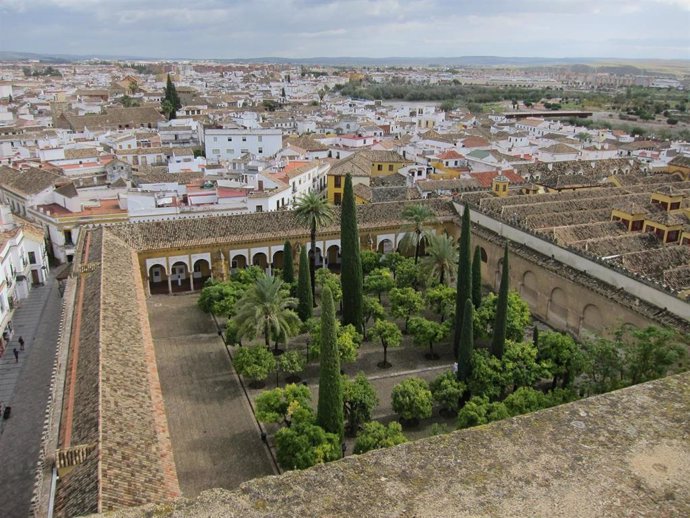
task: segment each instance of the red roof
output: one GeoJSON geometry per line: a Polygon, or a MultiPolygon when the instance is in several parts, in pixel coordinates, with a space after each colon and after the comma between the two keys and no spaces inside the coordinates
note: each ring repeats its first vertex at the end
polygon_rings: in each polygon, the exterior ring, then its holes
{"type": "Polygon", "coordinates": [[[489,141],[482,137],[478,136],[471,136],[461,140],[463,147],[468,148],[487,147],[490,145],[489,141]]]}
{"type": "Polygon", "coordinates": [[[502,172],[495,171],[471,173],[471,177],[477,181],[482,187],[489,188],[491,187],[493,179],[501,174],[507,178],[511,184],[521,184],[526,182],[523,177],[511,170],[501,171],[502,172]]]}
{"type": "Polygon", "coordinates": [[[222,187],[218,187],[217,190],[218,196],[221,198],[244,197],[247,193],[247,189],[233,188],[222,187]]]}
{"type": "Polygon", "coordinates": [[[444,152],[436,156],[436,157],[442,160],[453,159],[462,159],[465,157],[456,151],[452,149],[444,151],[444,152]]]}

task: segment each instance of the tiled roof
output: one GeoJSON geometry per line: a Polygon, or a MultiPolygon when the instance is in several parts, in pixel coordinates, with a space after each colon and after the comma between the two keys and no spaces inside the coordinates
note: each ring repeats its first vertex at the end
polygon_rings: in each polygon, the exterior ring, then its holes
{"type": "Polygon", "coordinates": [[[505,176],[511,184],[520,184],[525,183],[525,179],[518,174],[512,171],[503,171],[500,173],[496,171],[485,172],[471,173],[472,179],[476,181],[479,186],[486,188],[491,187],[493,179],[500,175],[505,176]]]}
{"type": "MultiPolygon", "coordinates": [[[[271,239],[308,239],[308,229],[301,227],[297,222],[291,210],[237,215],[213,216],[170,221],[156,221],[111,225],[108,229],[138,251],[174,248],[178,247],[241,243],[271,239]]],[[[403,222],[402,213],[406,203],[393,202],[357,206],[358,223],[360,230],[384,227],[388,225],[399,225],[403,222]]],[[[440,200],[425,201],[438,218],[452,218],[456,216],[452,203],[440,200]]],[[[335,217],[332,226],[319,230],[323,233],[339,232],[340,207],[334,207],[335,217]]]]}
{"type": "Polygon", "coordinates": [[[81,312],[79,322],[80,343],[72,398],[66,397],[65,408],[73,407],[71,412],[64,411],[60,447],[65,448],[95,444],[94,450],[58,482],[56,500],[56,513],[58,517],[100,512],[157,501],[170,500],[180,494],[155,363],[152,338],[146,317],[145,297],[135,251],[102,227],[86,231],[89,251],[87,261],[78,260],[76,271],[83,271],[78,280],[83,290],[83,303],[74,309],[81,312]],[[71,433],[69,444],[64,442],[71,433]]]}
{"type": "Polygon", "coordinates": [[[39,193],[48,188],[55,185],[57,181],[64,180],[64,178],[54,173],[38,168],[31,168],[21,171],[5,166],[0,166],[0,185],[12,191],[22,195],[31,195],[39,193]]]}

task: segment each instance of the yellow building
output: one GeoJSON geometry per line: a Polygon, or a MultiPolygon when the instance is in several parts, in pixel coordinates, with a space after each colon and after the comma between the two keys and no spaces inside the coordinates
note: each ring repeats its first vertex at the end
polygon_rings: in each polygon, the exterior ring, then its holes
{"type": "Polygon", "coordinates": [[[344,178],[348,173],[352,176],[353,185],[362,184],[369,186],[371,177],[394,175],[403,167],[411,162],[405,159],[398,153],[394,151],[376,150],[367,150],[355,153],[346,158],[334,163],[327,175],[327,197],[330,204],[339,205],[342,200],[344,185],[344,178]]]}
{"type": "Polygon", "coordinates": [[[504,197],[508,195],[508,187],[510,182],[508,178],[504,175],[500,175],[493,178],[492,183],[492,191],[499,197],[504,197]]]}
{"type": "Polygon", "coordinates": [[[683,174],[684,180],[690,180],[690,157],[679,155],[671,160],[668,165],[664,168],[664,172],[671,173],[679,173],[683,174]]]}

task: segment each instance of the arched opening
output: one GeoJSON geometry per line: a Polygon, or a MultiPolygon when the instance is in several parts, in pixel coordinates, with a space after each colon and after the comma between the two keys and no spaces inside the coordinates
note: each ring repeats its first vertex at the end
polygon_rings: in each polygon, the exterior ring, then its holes
{"type": "Polygon", "coordinates": [[[262,252],[258,253],[256,253],[253,257],[252,261],[252,265],[260,267],[262,270],[266,271],[268,267],[268,260],[266,254],[262,252]]]}
{"type": "Polygon", "coordinates": [[[150,267],[148,273],[150,292],[152,294],[168,294],[168,286],[167,282],[168,278],[166,271],[163,265],[156,264],[150,267]]]}
{"type": "Polygon", "coordinates": [[[567,297],[564,291],[559,288],[554,288],[551,293],[548,303],[547,312],[547,321],[556,328],[564,329],[567,327],[568,311],[568,306],[567,297]]]}
{"type": "Polygon", "coordinates": [[[203,286],[207,279],[211,278],[211,270],[210,265],[208,261],[204,259],[197,259],[193,265],[193,269],[194,289],[199,291],[203,286]]]}
{"type": "Polygon", "coordinates": [[[246,268],[247,264],[247,260],[246,258],[243,254],[239,254],[234,256],[231,262],[231,268],[233,271],[238,269],[242,269],[246,268]]]}
{"type": "MultiPolygon", "coordinates": [[[[320,248],[321,247],[316,247],[315,252],[316,250],[316,257],[315,266],[318,268],[323,266],[323,259],[322,252],[320,248]]],[[[308,257],[309,257],[310,265],[314,252],[311,250],[309,250],[308,257]]]]}
{"type": "Polygon", "coordinates": [[[599,334],[604,330],[604,320],[600,310],[595,304],[587,304],[584,309],[581,320],[580,333],[599,334]]]}
{"type": "Polygon", "coordinates": [[[481,262],[483,263],[487,263],[488,261],[488,256],[486,250],[482,247],[480,247],[480,254],[481,262]]]}
{"type": "Polygon", "coordinates": [[[523,275],[522,282],[520,288],[520,296],[532,307],[536,307],[538,300],[537,280],[534,273],[530,271],[526,271],[523,275]]]}
{"type": "Polygon", "coordinates": [[[188,266],[184,262],[178,261],[172,265],[170,274],[172,293],[190,291],[188,266]]]}
{"type": "Polygon", "coordinates": [[[387,254],[393,251],[394,249],[393,243],[391,240],[387,239],[383,239],[379,244],[377,248],[378,252],[383,254],[387,254]]]}
{"type": "Polygon", "coordinates": [[[339,272],[341,259],[340,252],[340,247],[337,245],[332,245],[326,250],[327,262],[327,266],[333,271],[339,272]]]}
{"type": "Polygon", "coordinates": [[[285,251],[282,250],[278,251],[273,254],[272,265],[273,269],[283,269],[285,263],[284,256],[284,252],[285,251]]]}

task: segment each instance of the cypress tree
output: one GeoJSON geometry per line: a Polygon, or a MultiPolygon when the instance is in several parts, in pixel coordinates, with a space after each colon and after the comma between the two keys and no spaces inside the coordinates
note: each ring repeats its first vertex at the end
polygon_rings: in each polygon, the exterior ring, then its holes
{"type": "Polygon", "coordinates": [[[474,255],[472,263],[472,280],[471,284],[472,292],[472,299],[475,309],[478,309],[481,303],[482,296],[481,289],[481,253],[479,245],[477,245],[474,251],[474,255]]]}
{"type": "Polygon", "coordinates": [[[498,358],[501,359],[504,351],[506,336],[508,296],[509,286],[508,242],[505,245],[504,256],[502,266],[502,274],[497,302],[496,312],[491,347],[491,353],[498,358]]]}
{"type": "Polygon", "coordinates": [[[317,424],[327,432],[337,434],[342,443],[344,435],[344,414],[342,378],[340,372],[340,360],[337,342],[337,337],[334,302],[330,288],[325,285],[321,297],[321,348],[320,363],[319,396],[317,410],[317,424]]]}
{"type": "Polygon", "coordinates": [[[535,326],[533,330],[533,345],[538,348],[539,338],[539,333],[538,328],[535,324],[535,326]]]}
{"type": "Polygon", "coordinates": [[[285,283],[292,284],[294,281],[294,268],[292,252],[292,247],[289,240],[284,242],[283,258],[283,262],[282,279],[285,283]]]}
{"type": "Polygon", "coordinates": [[[182,106],[180,99],[170,75],[168,73],[167,80],[165,90],[164,101],[168,100],[173,109],[170,115],[170,119],[174,119],[176,115],[176,111],[180,109],[182,106]]]}
{"type": "Polygon", "coordinates": [[[360,252],[360,244],[356,216],[356,209],[351,176],[347,173],[345,180],[341,212],[341,243],[342,247],[341,268],[341,280],[343,295],[342,304],[344,325],[351,324],[361,331],[363,322],[363,289],[362,270],[360,252]]]}
{"type": "Polygon", "coordinates": [[[467,382],[471,372],[471,360],[473,348],[473,317],[474,307],[471,299],[469,297],[465,302],[463,313],[463,319],[464,323],[460,340],[458,355],[458,367],[457,376],[460,381],[467,382]]]}
{"type": "Polygon", "coordinates": [[[298,302],[297,311],[298,315],[303,322],[306,322],[312,316],[313,306],[313,299],[309,268],[309,263],[307,257],[306,246],[302,246],[301,249],[299,264],[297,294],[298,302]]]}
{"type": "Polygon", "coordinates": [[[462,220],[461,236],[459,246],[459,263],[457,279],[456,313],[455,322],[455,331],[453,344],[455,357],[457,357],[464,323],[464,306],[467,299],[472,300],[472,285],[471,270],[470,247],[470,213],[469,206],[465,204],[462,220]]]}

